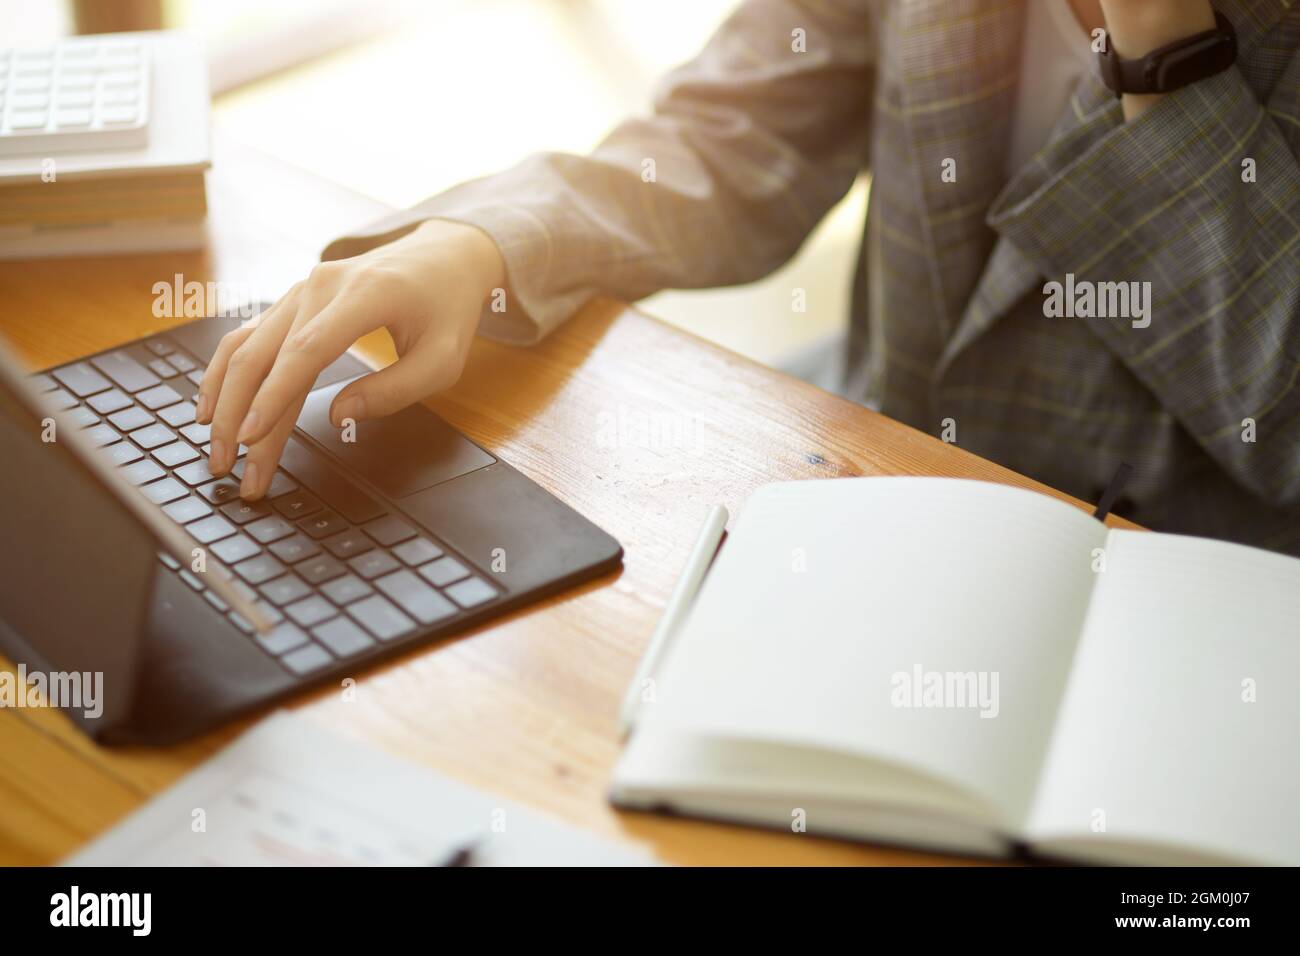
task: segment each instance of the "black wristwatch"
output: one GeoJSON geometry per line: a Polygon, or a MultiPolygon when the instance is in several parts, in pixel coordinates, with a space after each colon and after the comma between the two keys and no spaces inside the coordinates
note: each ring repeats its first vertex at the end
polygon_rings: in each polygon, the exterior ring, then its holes
{"type": "Polygon", "coordinates": [[[1119,97],[1126,93],[1140,94],[1167,93],[1228,69],[1236,60],[1237,48],[1235,28],[1221,13],[1215,12],[1216,28],[1181,39],[1152,51],[1138,59],[1124,60],[1117,55],[1109,38],[1099,55],[1101,76],[1106,85],[1119,97]]]}

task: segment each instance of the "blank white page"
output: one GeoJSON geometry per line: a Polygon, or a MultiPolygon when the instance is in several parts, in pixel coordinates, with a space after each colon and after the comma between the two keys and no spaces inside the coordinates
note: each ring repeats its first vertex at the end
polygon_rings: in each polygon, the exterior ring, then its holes
{"type": "Polygon", "coordinates": [[[1028,833],[1036,842],[1071,840],[1073,851],[1114,857],[1113,847],[1124,843],[1184,849],[1227,859],[1300,864],[1300,782],[1300,560],[1251,548],[1204,539],[1113,530],[1108,539],[1106,568],[1097,585],[1028,833]],[[1098,809],[1104,813],[1104,831],[1093,832],[1098,809]]]}
{"type": "Polygon", "coordinates": [[[1028,807],[1092,587],[1091,552],[1104,542],[1105,528],[1082,511],[1040,494],[982,482],[923,478],[861,478],[768,485],[750,497],[671,653],[633,739],[660,731],[810,745],[891,760],[961,784],[991,808],[985,823],[1019,827],[1028,807]],[[981,717],[978,706],[898,707],[898,675],[919,669],[924,673],[981,674],[998,676],[996,716],[981,717]]]}

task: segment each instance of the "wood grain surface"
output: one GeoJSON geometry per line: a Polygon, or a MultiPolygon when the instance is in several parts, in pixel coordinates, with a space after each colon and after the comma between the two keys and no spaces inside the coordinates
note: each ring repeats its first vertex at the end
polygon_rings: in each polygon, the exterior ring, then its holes
{"type": "MultiPolygon", "coordinates": [[[[950,445],[675,330],[618,302],[595,301],[541,346],[524,349],[477,341],[461,383],[430,403],[444,418],[616,536],[627,551],[622,570],[498,621],[358,674],[355,703],[326,688],[291,705],[330,728],[598,832],[647,846],[668,862],[702,864],[905,864],[947,862],[944,857],[744,828],[614,811],[604,797],[618,749],[617,707],[706,512],[716,502],[738,514],[751,491],[772,480],[892,474],[974,477],[1057,493],[950,445]]],[[[305,274],[328,239],[385,211],[377,204],[219,137],[209,184],[212,241],[204,253],[0,263],[0,331],[33,367],[58,363],[176,324],[151,315],[152,284],[181,272],[187,279],[218,280],[280,292],[305,274]]],[[[248,720],[174,748],[105,749],[91,743],[55,710],[0,709],[0,864],[44,864],[56,861],[111,825],[248,728],[248,720]]],[[[391,361],[391,342],[380,332],[357,346],[373,362],[391,361]]]]}

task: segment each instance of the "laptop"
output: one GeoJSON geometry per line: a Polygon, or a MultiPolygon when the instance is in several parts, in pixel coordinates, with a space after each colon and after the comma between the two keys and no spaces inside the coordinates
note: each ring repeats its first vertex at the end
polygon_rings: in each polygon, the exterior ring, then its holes
{"type": "Polygon", "coordinates": [[[486,621],[618,567],[623,553],[618,541],[418,403],[387,418],[359,423],[351,436],[331,426],[327,413],[335,393],[370,368],[348,352],[325,369],[314,384],[265,499],[246,503],[237,494],[244,449],[231,477],[216,479],[207,470],[208,428],[194,422],[194,397],[206,364],[238,319],[208,317],[30,376],[0,347],[0,534],[5,556],[0,576],[0,651],[29,672],[102,674],[102,703],[94,717],[73,706],[64,710],[91,738],[106,744],[162,744],[184,739],[314,685],[334,684],[381,660],[486,621]]]}

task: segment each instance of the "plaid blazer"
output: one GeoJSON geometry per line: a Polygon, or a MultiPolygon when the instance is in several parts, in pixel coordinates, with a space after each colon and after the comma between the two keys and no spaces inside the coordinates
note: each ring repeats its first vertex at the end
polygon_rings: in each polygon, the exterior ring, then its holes
{"type": "Polygon", "coordinates": [[[510,280],[506,313],[484,312],[483,333],[518,343],[535,342],[598,292],[633,300],[663,288],[719,286],[754,280],[783,263],[864,168],[873,174],[845,363],[845,392],[914,427],[955,438],[958,445],[1086,499],[1096,499],[1121,460],[1135,468],[1119,513],[1159,529],[1235,539],[1300,555],[1300,56],[1300,7],[1291,0],[1218,0],[1240,38],[1236,67],[1169,95],[1132,124],[1094,71],[1083,79],[1046,145],[1008,181],[1006,171],[1027,0],[751,0],[738,8],[696,59],[665,78],[652,115],[621,124],[590,156],[546,154],[454,189],[326,249],[327,258],[353,255],[437,216],[485,229],[501,248],[510,280]],[[1078,283],[1151,282],[1151,324],[1139,329],[1126,317],[1047,317],[1043,283],[1069,275],[1078,283]],[[956,181],[942,177],[945,160],[955,160],[956,181]]]}

